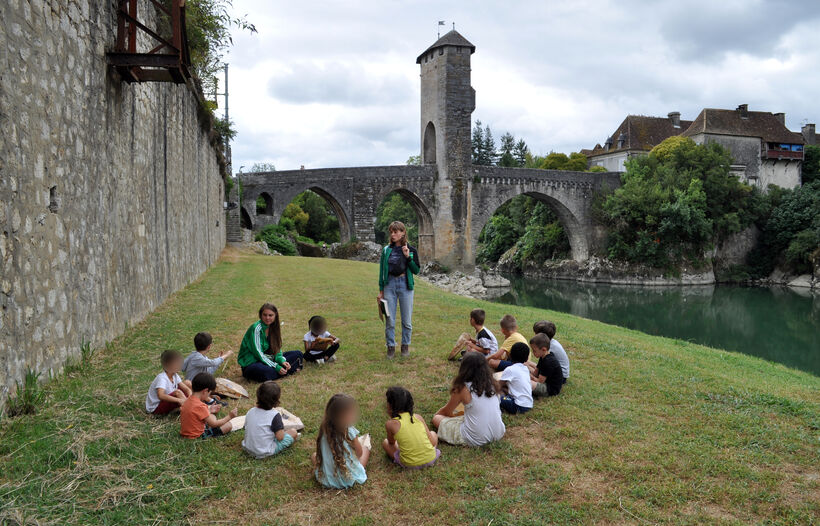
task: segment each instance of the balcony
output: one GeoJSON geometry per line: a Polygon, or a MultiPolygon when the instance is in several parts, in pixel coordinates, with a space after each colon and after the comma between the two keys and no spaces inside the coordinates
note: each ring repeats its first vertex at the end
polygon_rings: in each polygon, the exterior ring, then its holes
{"type": "Polygon", "coordinates": [[[764,159],[775,160],[797,160],[801,161],[804,159],[804,155],[803,151],[795,151],[775,149],[768,149],[764,151],[762,156],[764,159]]]}

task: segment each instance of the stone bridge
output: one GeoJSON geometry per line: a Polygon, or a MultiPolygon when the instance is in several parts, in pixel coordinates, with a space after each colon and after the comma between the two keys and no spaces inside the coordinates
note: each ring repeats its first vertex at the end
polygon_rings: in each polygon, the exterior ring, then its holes
{"type": "Polygon", "coordinates": [[[375,240],[376,208],[389,193],[398,192],[412,205],[419,219],[419,251],[423,261],[436,260],[453,267],[473,266],[480,232],[495,210],[507,201],[519,195],[527,195],[546,203],[557,215],[567,234],[574,259],[582,261],[604,246],[606,230],[593,220],[592,205],[595,194],[620,186],[619,173],[590,173],[471,165],[471,116],[475,103],[475,93],[470,84],[470,57],[476,48],[454,30],[442,37],[416,59],[421,71],[421,166],[379,166],[248,173],[240,174],[243,191],[240,209],[242,226],[256,230],[279,220],[286,206],[301,192],[310,189],[327,200],[339,220],[341,239],[375,240]],[[258,197],[264,198],[265,208],[257,210],[258,197]]]}

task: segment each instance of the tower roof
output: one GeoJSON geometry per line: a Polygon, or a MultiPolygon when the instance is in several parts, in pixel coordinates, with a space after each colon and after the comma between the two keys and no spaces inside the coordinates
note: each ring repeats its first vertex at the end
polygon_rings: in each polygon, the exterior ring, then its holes
{"type": "Polygon", "coordinates": [[[421,63],[423,57],[428,53],[436,49],[446,46],[460,46],[469,48],[471,54],[475,52],[475,46],[459,33],[453,29],[441,37],[433,44],[424,51],[417,59],[417,64],[421,63]]]}

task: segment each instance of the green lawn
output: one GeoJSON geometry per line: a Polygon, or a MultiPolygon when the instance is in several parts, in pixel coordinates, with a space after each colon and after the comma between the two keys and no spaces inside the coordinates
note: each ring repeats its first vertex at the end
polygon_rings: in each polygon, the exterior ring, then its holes
{"type": "MultiPolygon", "coordinates": [[[[382,328],[376,316],[377,265],[344,261],[246,255],[229,249],[219,264],[85,363],[47,385],[46,405],[36,415],[0,420],[0,524],[430,524],[812,524],[820,515],[820,378],[746,356],[652,336],[559,313],[472,300],[448,294],[421,283],[416,289],[413,356],[390,363],[384,357],[382,328]],[[445,401],[456,366],[443,358],[457,335],[467,329],[470,308],[485,307],[492,330],[503,313],[514,313],[528,338],[534,320],[553,319],[572,362],[572,377],[560,397],[539,401],[527,416],[504,417],[508,431],[504,441],[477,450],[443,446],[440,464],[425,471],[401,471],[380,454],[372,456],[366,485],[345,492],[321,490],[312,480],[309,457],[324,404],[332,393],[343,391],[356,396],[363,412],[358,428],[373,434],[375,447],[384,436],[383,391],[396,383],[413,391],[419,412],[429,419],[445,401]],[[302,417],[307,426],[304,438],[286,453],[264,461],[250,459],[241,451],[241,431],[221,440],[188,442],[178,438],[178,420],[147,417],[142,406],[148,385],[160,369],[158,356],[165,347],[189,351],[194,333],[207,329],[214,337],[216,349],[235,349],[263,301],[273,301],[281,311],[286,348],[300,348],[309,315],[324,314],[343,343],[337,363],[309,369],[283,381],[283,405],[302,417]]],[[[224,375],[239,380],[239,369],[233,358],[224,375]]],[[[253,404],[246,399],[239,404],[241,414],[253,404]]]]}

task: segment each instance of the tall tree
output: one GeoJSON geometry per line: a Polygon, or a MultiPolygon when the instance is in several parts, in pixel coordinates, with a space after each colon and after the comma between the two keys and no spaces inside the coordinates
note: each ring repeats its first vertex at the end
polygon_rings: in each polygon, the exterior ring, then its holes
{"type": "Polygon", "coordinates": [[[528,147],[526,143],[523,139],[519,139],[516,143],[512,151],[513,156],[518,166],[522,167],[526,164],[528,156],[530,152],[528,147]]]}
{"type": "Polygon", "coordinates": [[[484,143],[483,150],[487,165],[495,165],[499,155],[496,150],[496,144],[490,127],[487,125],[484,130],[484,143]]]}
{"type": "Polygon", "coordinates": [[[480,120],[476,120],[472,133],[471,143],[472,151],[472,163],[478,165],[484,165],[488,164],[486,161],[486,157],[484,153],[484,148],[485,144],[484,139],[484,133],[482,128],[482,124],[480,120]]]}

